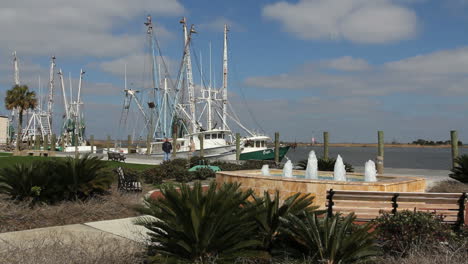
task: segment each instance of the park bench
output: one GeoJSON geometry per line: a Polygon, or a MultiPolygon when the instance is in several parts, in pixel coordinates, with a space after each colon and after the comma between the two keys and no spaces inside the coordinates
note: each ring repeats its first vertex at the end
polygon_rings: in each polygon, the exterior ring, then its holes
{"type": "Polygon", "coordinates": [[[119,167],[115,170],[118,176],[118,190],[122,191],[131,192],[141,192],[142,190],[142,185],[140,181],[134,177],[125,174],[123,169],[121,168],[123,167],[119,167]]]}
{"type": "Polygon", "coordinates": [[[108,154],[108,160],[117,161],[122,161],[124,162],[126,158],[127,157],[123,154],[118,152],[110,152],[106,153],[108,154]]]}
{"type": "Polygon", "coordinates": [[[467,193],[439,193],[393,192],[349,191],[335,190],[331,189],[327,191],[327,212],[329,216],[335,213],[340,213],[344,215],[354,212],[358,221],[370,221],[376,218],[383,212],[395,214],[399,211],[406,210],[414,210],[434,213],[442,216],[443,222],[455,225],[458,227],[465,223],[465,205],[467,198],[467,193]]]}

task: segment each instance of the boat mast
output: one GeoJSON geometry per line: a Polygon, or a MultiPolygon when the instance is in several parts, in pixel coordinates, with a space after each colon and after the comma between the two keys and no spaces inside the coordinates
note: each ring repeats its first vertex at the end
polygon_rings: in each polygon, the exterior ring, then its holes
{"type": "Polygon", "coordinates": [[[64,104],[65,111],[67,119],[69,119],[69,109],[67,100],[66,95],[64,83],[63,74],[62,70],[60,69],[58,74],[60,79],[62,91],[64,104]]]}
{"type": "Polygon", "coordinates": [[[13,54],[14,60],[14,81],[15,85],[20,85],[19,71],[18,58],[17,60],[16,50],[13,54]]]}
{"type": "Polygon", "coordinates": [[[207,105],[207,130],[211,130],[212,128],[212,116],[211,97],[211,93],[212,81],[211,83],[212,70],[211,66],[212,60],[212,52],[211,41],[209,44],[210,66],[210,82],[207,92],[208,90],[207,105]]]}
{"type": "Polygon", "coordinates": [[[229,30],[227,25],[225,23],[224,28],[224,39],[223,60],[223,85],[222,114],[223,130],[226,130],[226,126],[227,126],[226,122],[227,114],[227,95],[228,75],[228,65],[227,44],[227,33],[229,30]]]}
{"type": "Polygon", "coordinates": [[[54,83],[55,63],[55,56],[52,56],[51,58],[51,62],[49,80],[49,90],[48,99],[47,114],[49,118],[50,127],[52,128],[52,123],[53,107],[54,87],[54,83]]]}
{"type": "Polygon", "coordinates": [[[79,108],[81,103],[81,92],[83,76],[85,73],[81,68],[80,73],[80,77],[79,81],[78,92],[76,106],[76,115],[79,116],[80,116],[80,112],[79,108]]]}
{"type": "Polygon", "coordinates": [[[192,133],[196,133],[196,114],[194,86],[192,71],[192,67],[190,49],[190,42],[191,34],[196,32],[193,25],[191,26],[190,33],[188,32],[186,23],[186,19],[187,18],[183,17],[180,22],[183,26],[184,38],[184,42],[185,52],[184,50],[185,58],[186,76],[188,88],[189,102],[189,107],[191,119],[192,133]]]}

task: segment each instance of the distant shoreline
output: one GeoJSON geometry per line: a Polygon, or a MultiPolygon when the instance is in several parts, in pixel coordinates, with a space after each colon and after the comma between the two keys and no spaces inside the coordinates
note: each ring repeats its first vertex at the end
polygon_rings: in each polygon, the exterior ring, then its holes
{"type": "MultiPolygon", "coordinates": [[[[448,144],[444,145],[428,145],[408,144],[384,144],[385,147],[396,148],[451,148],[451,145],[448,144]]],[[[330,148],[331,147],[373,147],[377,148],[377,143],[329,143],[330,148]]],[[[297,143],[290,142],[284,144],[297,144],[297,146],[304,146],[323,147],[322,143],[313,144],[309,143],[297,143]]],[[[462,145],[464,146],[459,146],[459,148],[468,148],[468,146],[462,145]]]]}

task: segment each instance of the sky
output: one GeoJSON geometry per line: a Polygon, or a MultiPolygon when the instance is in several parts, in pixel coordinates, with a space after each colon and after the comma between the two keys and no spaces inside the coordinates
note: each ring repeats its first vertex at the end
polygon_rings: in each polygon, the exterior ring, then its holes
{"type": "MultiPolygon", "coordinates": [[[[182,57],[183,37],[179,21],[184,15],[190,24],[194,24],[197,31],[192,40],[195,82],[199,84],[201,68],[203,64],[204,79],[208,80],[209,45],[212,45],[212,81],[214,86],[221,86],[223,25],[229,24],[229,98],[233,107],[245,126],[272,136],[275,131],[280,132],[283,140],[309,142],[313,136],[320,141],[323,130],[330,132],[330,142],[376,142],[378,129],[385,131],[385,141],[408,142],[421,138],[433,140],[448,140],[450,130],[458,130],[460,140],[468,142],[468,37],[466,30],[468,23],[468,0],[305,0],[283,1],[271,0],[199,1],[167,0],[83,0],[79,1],[59,0],[17,0],[1,6],[0,16],[0,94],[2,98],[13,83],[12,53],[16,50],[20,63],[20,80],[39,93],[39,75],[43,95],[47,85],[50,56],[56,55],[57,69],[61,68],[67,77],[71,74],[73,85],[76,89],[80,68],[86,71],[83,87],[83,99],[88,133],[102,139],[108,134],[119,136],[119,122],[122,109],[125,64],[127,68],[128,86],[135,89],[146,89],[149,69],[148,44],[144,23],[147,15],[152,14],[156,36],[169,70],[175,76],[182,57]]],[[[64,112],[59,85],[56,81],[54,126],[59,126],[64,112]]],[[[1,100],[0,113],[8,114],[1,100]]]]}

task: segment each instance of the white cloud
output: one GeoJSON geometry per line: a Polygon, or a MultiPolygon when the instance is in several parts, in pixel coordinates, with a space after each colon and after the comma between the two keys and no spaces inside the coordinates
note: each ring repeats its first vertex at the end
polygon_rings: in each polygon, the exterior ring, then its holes
{"type": "Polygon", "coordinates": [[[224,28],[225,23],[226,24],[230,30],[241,31],[245,31],[245,28],[239,24],[225,17],[219,16],[220,17],[216,17],[209,21],[196,25],[196,28],[202,30],[208,30],[216,32],[223,32],[224,28]]]}
{"type": "Polygon", "coordinates": [[[402,60],[388,63],[384,65],[386,69],[396,71],[412,73],[441,74],[451,74],[468,73],[468,47],[457,48],[459,49],[438,51],[430,54],[419,55],[402,60]]]}
{"type": "Polygon", "coordinates": [[[281,22],[284,30],[292,33],[298,37],[304,39],[342,39],[357,43],[387,43],[412,38],[417,32],[417,18],[415,13],[407,7],[398,4],[389,0],[301,0],[297,3],[279,2],[265,6],[263,9],[263,16],[267,18],[281,22]]]}
{"type": "Polygon", "coordinates": [[[358,61],[365,62],[364,60],[353,58],[341,58],[315,63],[305,64],[289,72],[271,76],[259,76],[247,78],[245,84],[255,87],[281,89],[311,90],[326,95],[358,95],[367,96],[399,94],[421,93],[426,95],[447,96],[468,95],[468,77],[468,48],[460,48],[453,50],[445,50],[375,66],[365,71],[349,71],[350,67],[356,64],[338,63],[344,61],[358,61]],[[328,73],[323,69],[328,69],[332,65],[336,66],[335,69],[340,67],[348,70],[344,72],[328,73]]]}
{"type": "Polygon", "coordinates": [[[346,56],[338,58],[324,61],[321,62],[322,65],[331,69],[333,69],[343,71],[365,71],[371,69],[371,67],[366,60],[358,58],[354,58],[350,56],[346,56]]]}
{"type": "MultiPolygon", "coordinates": [[[[0,47],[9,51],[17,50],[21,54],[41,55],[46,54],[57,54],[71,56],[91,55],[99,57],[117,55],[143,47],[142,34],[118,34],[119,27],[130,20],[140,16],[143,22],[148,12],[158,16],[179,15],[185,10],[177,0],[141,0],[137,1],[115,0],[89,0],[75,1],[45,0],[40,1],[32,0],[18,0],[4,5],[0,11],[0,30],[3,34],[0,38],[0,47]]],[[[156,24],[156,28],[163,35],[169,33],[163,28],[156,24]]]]}

